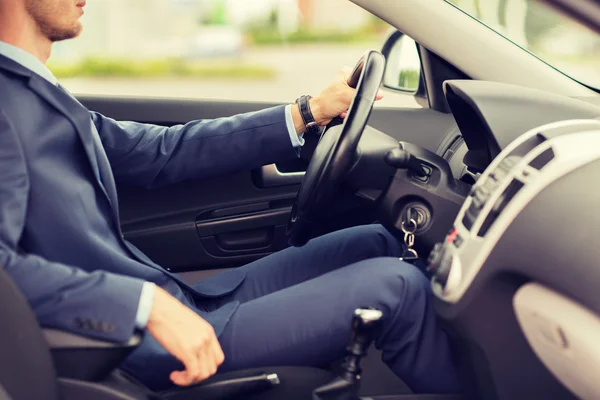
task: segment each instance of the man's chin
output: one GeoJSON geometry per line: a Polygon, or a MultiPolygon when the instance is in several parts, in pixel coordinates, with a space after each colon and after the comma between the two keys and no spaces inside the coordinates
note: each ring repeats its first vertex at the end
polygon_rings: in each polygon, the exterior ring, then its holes
{"type": "Polygon", "coordinates": [[[81,23],[77,22],[75,26],[70,29],[66,29],[58,31],[53,32],[49,37],[51,42],[55,42],[73,39],[77,37],[82,33],[83,27],[81,23]]]}
{"type": "Polygon", "coordinates": [[[80,36],[81,32],[83,31],[83,27],[82,23],[78,21],[76,25],[76,32],[75,32],[73,37],[71,38],[75,38],[79,36],[80,36]]]}

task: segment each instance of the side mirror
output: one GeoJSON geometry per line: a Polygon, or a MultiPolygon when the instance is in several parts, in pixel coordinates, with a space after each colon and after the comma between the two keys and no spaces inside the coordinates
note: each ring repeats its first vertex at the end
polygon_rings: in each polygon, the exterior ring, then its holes
{"type": "Polygon", "coordinates": [[[400,31],[396,31],[388,38],[383,47],[382,53],[386,58],[386,68],[383,80],[384,87],[391,89],[409,93],[416,93],[419,88],[421,76],[421,63],[416,43],[413,39],[407,36],[400,31]]]}

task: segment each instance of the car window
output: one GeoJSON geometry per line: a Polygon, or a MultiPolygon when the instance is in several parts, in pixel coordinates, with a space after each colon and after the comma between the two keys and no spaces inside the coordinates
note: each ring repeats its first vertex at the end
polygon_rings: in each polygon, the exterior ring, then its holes
{"type": "Polygon", "coordinates": [[[521,47],[531,52],[559,70],[584,84],[600,89],[600,35],[584,27],[558,11],[536,0],[446,0],[521,47]]]}
{"type": "MultiPolygon", "coordinates": [[[[387,36],[393,31],[389,25],[361,8],[346,0],[104,0],[87,2],[82,22],[84,28],[81,36],[73,40],[57,43],[48,64],[63,85],[76,94],[150,96],[268,102],[293,102],[300,94],[315,94],[326,86],[344,65],[353,67],[363,53],[370,49],[380,50],[387,36]]],[[[391,93],[379,104],[386,105],[420,107],[412,96],[391,93]]]]}

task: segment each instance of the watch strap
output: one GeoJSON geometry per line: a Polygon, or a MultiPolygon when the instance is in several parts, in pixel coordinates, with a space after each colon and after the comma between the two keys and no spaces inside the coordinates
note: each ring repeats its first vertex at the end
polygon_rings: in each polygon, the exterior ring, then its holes
{"type": "Polygon", "coordinates": [[[316,122],[311,111],[309,101],[312,97],[309,95],[304,95],[299,97],[296,101],[298,105],[301,117],[305,125],[307,132],[312,133],[320,132],[320,127],[316,122]]]}

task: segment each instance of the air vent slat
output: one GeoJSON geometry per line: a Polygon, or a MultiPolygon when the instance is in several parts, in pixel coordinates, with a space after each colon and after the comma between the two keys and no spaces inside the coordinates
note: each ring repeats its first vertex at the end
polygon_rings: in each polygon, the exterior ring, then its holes
{"type": "Polygon", "coordinates": [[[506,206],[510,201],[519,191],[524,185],[520,180],[513,179],[498,199],[485,219],[480,229],[479,228],[478,236],[483,237],[487,232],[501,213],[506,206]]]}
{"type": "Polygon", "coordinates": [[[548,148],[532,160],[529,164],[530,166],[539,170],[543,169],[549,162],[553,160],[555,156],[553,150],[550,148],[548,148]]]}
{"type": "Polygon", "coordinates": [[[515,148],[510,154],[512,156],[516,156],[523,157],[532,150],[546,141],[546,139],[542,135],[538,134],[529,138],[515,148]]]}

